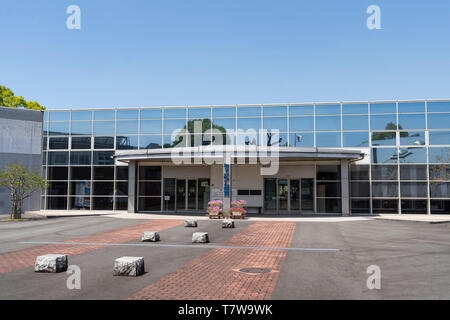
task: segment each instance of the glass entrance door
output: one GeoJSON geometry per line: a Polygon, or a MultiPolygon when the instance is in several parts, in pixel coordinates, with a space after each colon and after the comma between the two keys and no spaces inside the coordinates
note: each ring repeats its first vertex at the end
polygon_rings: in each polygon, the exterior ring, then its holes
{"type": "Polygon", "coordinates": [[[289,191],[288,184],[288,180],[284,179],[279,179],[278,182],[277,186],[278,194],[278,211],[288,211],[288,199],[289,191]]]}
{"type": "Polygon", "coordinates": [[[175,209],[175,179],[173,178],[165,178],[164,181],[164,197],[163,201],[164,205],[164,211],[174,211],[175,209]]]}
{"type": "Polygon", "coordinates": [[[177,179],[176,182],[176,209],[177,211],[181,211],[186,210],[186,180],[184,179],[177,179]]]}
{"type": "Polygon", "coordinates": [[[299,180],[290,180],[290,208],[291,212],[296,213],[300,212],[300,184],[299,180]]]}
{"type": "Polygon", "coordinates": [[[314,179],[310,178],[303,178],[305,179],[301,179],[301,208],[302,212],[314,212],[314,179]]]}
{"type": "Polygon", "coordinates": [[[188,210],[196,210],[197,208],[197,180],[188,180],[188,184],[187,201],[187,206],[188,210]]]}
{"type": "Polygon", "coordinates": [[[276,213],[277,209],[277,179],[270,178],[266,178],[265,180],[264,178],[264,212],[269,213],[276,213]]]}
{"type": "Polygon", "coordinates": [[[205,212],[208,206],[208,204],[207,204],[210,199],[209,179],[198,179],[198,190],[197,203],[197,207],[199,211],[205,212]]]}

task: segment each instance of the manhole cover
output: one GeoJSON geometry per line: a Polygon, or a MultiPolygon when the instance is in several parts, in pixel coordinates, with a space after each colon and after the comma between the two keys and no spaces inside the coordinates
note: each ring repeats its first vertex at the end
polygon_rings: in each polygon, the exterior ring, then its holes
{"type": "Polygon", "coordinates": [[[249,273],[269,273],[270,271],[270,269],[264,268],[244,268],[240,269],[240,272],[249,273]]]}

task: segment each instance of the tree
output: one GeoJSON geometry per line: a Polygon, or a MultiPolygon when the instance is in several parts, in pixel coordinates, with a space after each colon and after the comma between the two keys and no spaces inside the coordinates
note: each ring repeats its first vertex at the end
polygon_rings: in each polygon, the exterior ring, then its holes
{"type": "Polygon", "coordinates": [[[4,86],[0,85],[0,106],[15,108],[23,108],[37,110],[41,110],[41,111],[46,109],[45,107],[40,105],[38,102],[32,101],[26,101],[23,97],[19,96],[15,96],[12,90],[4,86]]]}
{"type": "Polygon", "coordinates": [[[27,168],[16,163],[10,163],[2,170],[0,170],[0,186],[4,186],[10,191],[12,203],[10,215],[11,219],[20,219],[22,214],[23,200],[31,196],[31,194],[40,189],[45,189],[49,183],[38,174],[31,171],[27,168]]]}
{"type": "Polygon", "coordinates": [[[450,180],[450,149],[445,149],[441,155],[435,155],[434,159],[429,160],[437,164],[430,165],[430,182],[433,184],[439,184],[443,181],[447,181],[450,180]]]}

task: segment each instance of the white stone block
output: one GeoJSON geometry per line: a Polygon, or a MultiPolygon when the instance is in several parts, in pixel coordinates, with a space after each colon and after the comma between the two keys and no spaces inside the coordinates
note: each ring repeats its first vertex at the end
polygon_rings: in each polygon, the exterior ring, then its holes
{"type": "Polygon", "coordinates": [[[142,239],[140,239],[144,242],[156,242],[160,240],[160,237],[158,232],[154,231],[144,231],[142,235],[142,239]]]}
{"type": "Polygon", "coordinates": [[[125,257],[118,258],[114,261],[113,272],[113,276],[133,276],[135,277],[144,274],[144,257],[135,257],[123,256],[125,257]]]}
{"type": "Polygon", "coordinates": [[[67,271],[68,265],[68,259],[67,255],[63,254],[49,254],[45,255],[36,257],[35,265],[35,269],[34,267],[35,272],[45,272],[54,273],[63,272],[67,271]]]}
{"type": "Polygon", "coordinates": [[[233,228],[235,227],[234,222],[235,221],[229,220],[226,220],[222,221],[222,228],[233,228]]]}
{"type": "Polygon", "coordinates": [[[192,243],[208,243],[209,241],[208,232],[195,232],[197,233],[193,233],[192,239],[192,243]]]}
{"type": "Polygon", "coordinates": [[[186,220],[185,223],[185,225],[183,226],[188,227],[196,227],[198,226],[197,221],[198,220],[186,220]]]}

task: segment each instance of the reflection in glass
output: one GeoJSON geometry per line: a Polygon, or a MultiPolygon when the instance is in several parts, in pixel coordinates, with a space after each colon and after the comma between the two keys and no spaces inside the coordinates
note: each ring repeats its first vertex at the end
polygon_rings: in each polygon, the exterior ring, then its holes
{"type": "Polygon", "coordinates": [[[398,105],[398,112],[401,113],[423,112],[425,112],[425,102],[399,102],[398,105]]]}
{"type": "Polygon", "coordinates": [[[121,110],[117,110],[117,119],[138,119],[139,117],[139,110],[127,110],[123,109],[121,110]]]}
{"type": "Polygon", "coordinates": [[[371,114],[390,113],[396,113],[396,103],[371,103],[370,106],[370,110],[371,114]]]}
{"type": "Polygon", "coordinates": [[[96,110],[98,111],[94,111],[94,120],[114,120],[115,118],[115,114],[114,110],[96,110]]]}
{"type": "Polygon", "coordinates": [[[396,115],[394,114],[392,115],[372,115],[371,118],[371,130],[397,130],[397,124],[396,115]]]}
{"type": "Polygon", "coordinates": [[[265,132],[262,136],[262,145],[265,146],[276,146],[283,147],[288,146],[288,137],[287,133],[278,133],[265,132]]]}
{"type": "Polygon", "coordinates": [[[316,147],[341,147],[341,134],[338,132],[330,132],[332,133],[327,132],[323,132],[321,133],[316,133],[316,147]]]}
{"type": "Polygon", "coordinates": [[[286,132],[287,130],[287,118],[285,117],[272,117],[268,118],[264,117],[263,120],[263,128],[269,131],[273,130],[277,130],[281,132],[286,132]]]}
{"type": "Polygon", "coordinates": [[[450,112],[450,101],[433,101],[427,103],[427,111],[430,112],[450,112]]]}
{"type": "Polygon", "coordinates": [[[138,136],[118,136],[120,135],[116,136],[116,148],[117,150],[130,149],[138,149],[138,136]]]}
{"type": "Polygon", "coordinates": [[[70,120],[70,112],[68,111],[51,111],[53,112],[49,112],[50,116],[49,120],[51,121],[55,121],[70,120]]]}
{"type": "Polygon", "coordinates": [[[287,106],[264,106],[263,109],[263,113],[264,117],[269,116],[287,116],[287,106]]]}
{"type": "Polygon", "coordinates": [[[316,117],[316,130],[319,131],[337,131],[341,130],[341,120],[340,116],[323,116],[319,117],[316,117]]]}
{"type": "Polygon", "coordinates": [[[218,129],[222,132],[224,132],[223,128],[224,129],[234,130],[236,129],[236,119],[234,118],[226,118],[222,119],[218,118],[220,119],[213,119],[213,127],[217,128],[218,129]]]}
{"type": "Polygon", "coordinates": [[[92,120],[92,111],[72,111],[72,120],[92,120]]]}
{"type": "Polygon", "coordinates": [[[95,137],[94,140],[94,149],[114,149],[114,137],[112,136],[108,137],[95,137]]]}
{"type": "Polygon", "coordinates": [[[94,135],[114,135],[115,133],[115,122],[111,121],[94,121],[94,135]]]}
{"type": "Polygon", "coordinates": [[[260,117],[261,115],[261,108],[260,106],[256,106],[254,107],[238,107],[237,110],[237,116],[240,117],[260,117]]]}
{"type": "Polygon", "coordinates": [[[314,106],[312,105],[293,105],[289,106],[289,114],[290,116],[301,115],[314,115],[314,106]]]}
{"type": "Polygon", "coordinates": [[[175,109],[170,108],[164,110],[164,117],[165,119],[174,118],[186,118],[186,109],[184,108],[173,108],[175,109]]]}
{"type": "Polygon", "coordinates": [[[162,132],[162,121],[160,120],[141,120],[140,125],[140,133],[143,134],[161,134],[162,132]]]}
{"type": "Polygon", "coordinates": [[[72,135],[92,135],[92,122],[90,121],[73,121],[71,124],[71,131],[72,135]]]}
{"type": "Polygon", "coordinates": [[[140,114],[140,118],[143,119],[162,119],[162,109],[141,109],[140,114]]]}
{"type": "Polygon", "coordinates": [[[69,122],[50,122],[49,125],[49,135],[68,135],[69,133],[69,122]]]}
{"type": "Polygon", "coordinates": [[[398,126],[399,130],[406,129],[425,129],[425,114],[399,114],[398,117],[398,126]]]}
{"type": "Polygon", "coordinates": [[[449,129],[450,117],[450,113],[446,114],[447,113],[444,113],[440,114],[428,114],[428,129],[449,129]]]}
{"type": "Polygon", "coordinates": [[[177,133],[183,129],[184,128],[186,128],[186,120],[184,119],[180,119],[178,120],[165,120],[164,123],[164,133],[167,134],[177,133]]]}
{"type": "Polygon", "coordinates": [[[206,118],[207,119],[211,118],[211,108],[191,108],[189,109],[188,110],[188,118],[193,119],[202,119],[206,118]]]}
{"type": "Polygon", "coordinates": [[[429,131],[429,144],[432,145],[450,145],[450,131],[429,131]]]}
{"type": "Polygon", "coordinates": [[[381,146],[392,145],[396,145],[396,132],[372,132],[372,146],[381,146]]]}
{"type": "Polygon", "coordinates": [[[340,105],[338,104],[334,104],[330,105],[316,105],[316,115],[338,115],[341,113],[340,110],[340,105]]]}
{"type": "Polygon", "coordinates": [[[368,130],[368,116],[366,115],[357,115],[353,116],[343,116],[343,130],[368,130]]]}
{"type": "Polygon", "coordinates": [[[409,147],[407,148],[400,148],[399,151],[399,157],[400,163],[426,163],[426,149],[424,148],[419,148],[409,147]]]}
{"type": "Polygon", "coordinates": [[[290,144],[288,144],[292,147],[314,147],[314,133],[303,133],[299,132],[297,133],[291,133],[290,136],[290,144]]]}
{"type": "Polygon", "coordinates": [[[342,113],[345,114],[367,114],[368,112],[368,104],[343,104],[342,107],[342,113]]]}
{"type": "Polygon", "coordinates": [[[214,108],[212,109],[213,117],[235,117],[236,115],[236,108],[234,107],[217,107],[219,108],[214,108]]]}
{"type": "Polygon", "coordinates": [[[420,146],[425,145],[425,132],[423,131],[412,131],[408,132],[400,132],[399,137],[400,135],[400,145],[411,145],[420,146]]]}
{"type": "Polygon", "coordinates": [[[443,163],[450,163],[450,148],[440,148],[430,147],[429,150],[429,162],[432,163],[438,163],[442,164],[443,163]]]}
{"type": "Polygon", "coordinates": [[[140,149],[155,149],[162,148],[162,136],[160,135],[156,135],[158,136],[140,136],[140,149]]]}
{"type": "Polygon", "coordinates": [[[377,163],[381,164],[386,163],[396,163],[398,162],[398,158],[397,149],[395,148],[371,148],[372,163],[377,164],[377,163]]]}
{"type": "Polygon", "coordinates": [[[368,147],[369,145],[369,136],[368,132],[344,132],[343,135],[343,146],[346,147],[368,147]]]}
{"type": "Polygon", "coordinates": [[[117,121],[117,129],[116,134],[119,135],[138,134],[138,121],[136,120],[126,120],[122,121],[117,121]]]}
{"type": "Polygon", "coordinates": [[[187,147],[187,140],[183,138],[186,136],[182,135],[175,135],[173,138],[172,135],[164,135],[163,138],[163,147],[166,148],[183,147],[187,147]]]}
{"type": "Polygon", "coordinates": [[[244,130],[244,131],[252,129],[256,131],[257,133],[260,129],[261,123],[260,118],[238,118],[237,122],[238,128],[244,130]]]}
{"type": "Polygon", "coordinates": [[[313,131],[314,129],[314,118],[312,117],[289,117],[290,125],[289,123],[290,128],[290,131],[313,131]]]}

